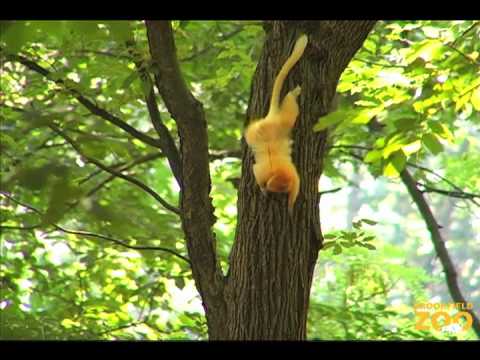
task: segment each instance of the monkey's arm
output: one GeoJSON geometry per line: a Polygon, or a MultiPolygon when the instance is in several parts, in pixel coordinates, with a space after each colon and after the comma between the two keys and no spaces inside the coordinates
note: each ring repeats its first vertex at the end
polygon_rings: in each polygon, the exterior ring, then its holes
{"type": "Polygon", "coordinates": [[[296,88],[288,93],[283,100],[280,107],[278,115],[280,119],[281,125],[290,131],[295,125],[297,118],[299,114],[299,107],[297,102],[297,98],[300,94],[301,90],[300,86],[297,86],[296,88]]]}

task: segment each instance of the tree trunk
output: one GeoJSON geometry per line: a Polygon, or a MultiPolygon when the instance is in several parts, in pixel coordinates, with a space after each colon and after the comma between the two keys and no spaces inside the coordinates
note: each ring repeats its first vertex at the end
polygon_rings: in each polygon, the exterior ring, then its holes
{"type": "Polygon", "coordinates": [[[318,181],[321,174],[326,146],[326,132],[316,133],[311,129],[319,117],[328,113],[340,75],[373,27],[374,21],[312,21],[308,22],[273,22],[267,30],[266,41],[254,77],[247,118],[254,119],[264,117],[268,108],[274,79],[283,63],[289,55],[298,36],[302,33],[309,35],[309,43],[303,56],[287,78],[282,90],[282,96],[297,85],[301,85],[302,91],[299,100],[300,114],[293,132],[293,160],[297,167],[301,180],[300,193],[291,216],[287,213],[287,196],[283,194],[262,195],[252,173],[253,155],[242,139],[242,176],[239,187],[237,228],[235,241],[230,257],[230,267],[225,286],[226,318],[225,332],[221,338],[239,340],[302,340],[306,338],[306,321],[314,267],[323,240],[320,228],[318,181]]]}

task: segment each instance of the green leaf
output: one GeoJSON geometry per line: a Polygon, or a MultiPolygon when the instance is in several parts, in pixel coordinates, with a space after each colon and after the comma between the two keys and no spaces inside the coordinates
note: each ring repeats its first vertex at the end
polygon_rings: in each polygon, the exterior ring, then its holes
{"type": "Polygon", "coordinates": [[[352,123],[357,124],[366,124],[368,123],[376,116],[382,111],[384,110],[384,106],[383,105],[373,108],[369,108],[362,110],[353,118],[352,123]]]}
{"type": "Polygon", "coordinates": [[[401,118],[395,121],[394,120],[394,125],[398,130],[405,131],[409,130],[415,127],[416,123],[414,119],[410,118],[401,118]]]}
{"type": "Polygon", "coordinates": [[[333,254],[337,255],[341,253],[342,253],[342,247],[340,245],[336,244],[335,245],[333,250],[333,254]]]}
{"type": "Polygon", "coordinates": [[[469,101],[471,97],[471,95],[470,93],[466,93],[466,94],[458,98],[456,98],[455,103],[455,111],[460,111],[469,101]]]}
{"type": "Polygon", "coordinates": [[[176,277],[174,281],[175,281],[175,284],[177,288],[182,289],[185,287],[185,279],[182,277],[176,277]]]}
{"type": "Polygon", "coordinates": [[[331,158],[329,157],[325,160],[324,169],[324,173],[325,175],[333,178],[336,177],[342,178],[343,176],[342,174],[334,165],[331,158]]]}
{"type": "Polygon", "coordinates": [[[363,244],[358,244],[361,246],[366,248],[370,250],[376,250],[376,247],[374,245],[367,243],[361,243],[363,244]]]}
{"type": "Polygon", "coordinates": [[[328,233],[330,234],[327,234],[323,236],[325,240],[326,239],[333,239],[337,237],[337,235],[332,233],[328,233]]]}
{"type": "Polygon", "coordinates": [[[365,223],[369,225],[373,225],[372,226],[377,224],[379,222],[374,221],[374,220],[362,218],[363,219],[358,220],[361,222],[365,223]]]}
{"type": "Polygon", "coordinates": [[[358,229],[362,228],[361,227],[361,222],[359,221],[355,222],[352,223],[353,228],[358,229]]]}
{"type": "Polygon", "coordinates": [[[138,79],[139,77],[137,72],[134,72],[130,73],[124,81],[123,80],[122,87],[123,89],[127,89],[132,83],[134,81],[138,79]]]}
{"type": "Polygon", "coordinates": [[[334,124],[338,123],[343,120],[343,117],[340,117],[339,114],[335,113],[331,113],[325,117],[319,119],[317,123],[315,125],[313,129],[315,132],[321,131],[334,124]]]}
{"type": "Polygon", "coordinates": [[[341,121],[353,119],[359,111],[356,109],[351,107],[351,105],[345,105],[345,106],[318,119],[318,121],[313,128],[314,131],[321,131],[325,129],[330,126],[340,123],[341,121]]]}
{"type": "Polygon", "coordinates": [[[68,203],[73,200],[77,199],[80,194],[80,188],[70,181],[69,177],[63,176],[64,177],[59,177],[53,182],[51,187],[48,208],[42,218],[42,223],[46,225],[58,222],[65,214],[68,207],[68,203]]]}
{"type": "Polygon", "coordinates": [[[430,133],[426,133],[428,134],[424,134],[422,138],[422,142],[433,155],[435,155],[443,151],[443,146],[439,141],[435,135],[430,133]]]}
{"type": "Polygon", "coordinates": [[[400,150],[401,151],[397,151],[392,155],[390,160],[393,165],[398,173],[399,173],[404,169],[407,159],[404,153],[400,150]]]}
{"type": "Polygon", "coordinates": [[[364,160],[365,163],[371,163],[376,161],[381,158],[382,158],[382,152],[378,150],[372,150],[368,152],[365,157],[364,160]]]}
{"type": "Polygon", "coordinates": [[[325,242],[323,245],[322,250],[325,250],[332,247],[336,245],[336,242],[332,241],[328,242],[325,242]]]}
{"type": "Polygon", "coordinates": [[[141,82],[142,86],[142,90],[145,96],[149,96],[149,95],[153,88],[153,84],[150,78],[146,78],[145,80],[141,82]]]}
{"type": "Polygon", "coordinates": [[[453,134],[451,132],[445,125],[445,124],[437,122],[438,121],[429,121],[428,124],[429,128],[437,135],[451,142],[455,141],[454,140],[453,134]]]}

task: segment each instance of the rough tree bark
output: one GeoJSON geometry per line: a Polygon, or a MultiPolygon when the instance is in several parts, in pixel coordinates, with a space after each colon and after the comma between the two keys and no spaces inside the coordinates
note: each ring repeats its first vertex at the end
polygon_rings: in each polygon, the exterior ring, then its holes
{"type": "Polygon", "coordinates": [[[282,95],[299,84],[303,87],[299,100],[301,111],[293,132],[294,145],[293,158],[301,177],[301,189],[292,217],[287,214],[287,196],[270,194],[266,197],[261,194],[252,174],[253,156],[242,140],[242,153],[243,165],[238,197],[238,217],[236,236],[230,259],[230,267],[225,291],[227,306],[227,339],[280,339],[301,340],[306,338],[306,323],[310,291],[314,267],[322,241],[320,228],[318,182],[322,171],[326,140],[326,133],[313,133],[312,128],[320,116],[328,113],[340,75],[363,42],[374,25],[374,21],[313,21],[309,22],[274,22],[267,32],[267,38],[254,77],[247,119],[254,119],[266,116],[274,79],[281,66],[290,53],[299,34],[306,33],[309,37],[309,43],[303,57],[294,68],[285,82],[282,95]]]}
{"type": "Polygon", "coordinates": [[[288,217],[286,195],[262,196],[254,180],[252,172],[253,158],[242,139],[242,177],[239,188],[237,232],[230,259],[230,270],[225,278],[221,272],[215,252],[215,238],[212,230],[213,220],[213,209],[209,195],[211,181],[208,166],[208,157],[206,121],[201,105],[188,90],[180,73],[170,23],[165,21],[146,21],[151,56],[158,69],[155,83],[170,113],[177,123],[180,140],[181,180],[181,217],[194,279],[203,301],[208,325],[209,339],[251,340],[280,339],[302,340],[306,338],[306,320],[313,272],[322,240],[320,228],[318,181],[321,174],[327,133],[313,133],[312,127],[321,115],[328,113],[340,75],[374,26],[375,21],[323,21],[289,22],[277,21],[266,24],[267,38],[254,76],[247,118],[252,119],[264,116],[268,108],[274,77],[291,51],[294,43],[301,33],[309,34],[309,43],[304,55],[284,83],[283,94],[298,84],[302,86],[300,101],[301,114],[293,133],[294,144],[293,159],[298,168],[302,183],[293,216],[288,217]]]}

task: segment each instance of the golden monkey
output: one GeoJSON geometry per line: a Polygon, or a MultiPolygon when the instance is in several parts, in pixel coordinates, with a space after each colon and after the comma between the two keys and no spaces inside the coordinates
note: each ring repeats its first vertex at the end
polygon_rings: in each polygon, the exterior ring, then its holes
{"type": "Polygon", "coordinates": [[[308,42],[307,35],[302,35],[296,42],[292,53],[281,69],[274,82],[269,110],[265,118],[252,122],[245,131],[245,138],[248,145],[252,148],[255,158],[253,170],[256,181],[262,191],[288,193],[288,208],[291,213],[299,192],[300,180],[296,168],[291,159],[291,144],[290,133],[295,124],[299,111],[297,99],[302,89],[298,86],[288,93],[280,104],[280,93],[285,79],[289,72],[302,56],[308,42]]]}

